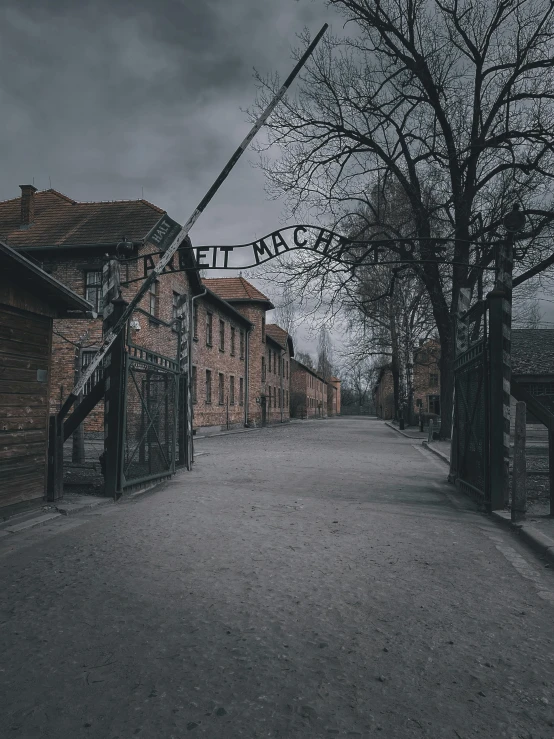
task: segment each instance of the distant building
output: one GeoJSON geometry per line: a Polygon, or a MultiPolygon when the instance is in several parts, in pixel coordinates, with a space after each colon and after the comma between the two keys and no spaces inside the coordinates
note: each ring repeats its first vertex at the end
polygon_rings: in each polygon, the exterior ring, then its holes
{"type": "Polygon", "coordinates": [[[291,363],[291,398],[290,402],[291,412],[291,417],[299,418],[320,417],[327,417],[328,389],[327,383],[319,373],[292,358],[291,363]]]}
{"type": "MultiPolygon", "coordinates": [[[[424,414],[440,415],[440,343],[433,339],[422,341],[414,351],[413,380],[413,413],[418,415],[420,408],[424,414]]],[[[392,365],[389,363],[380,368],[375,386],[373,390],[373,398],[377,415],[385,420],[393,419],[394,415],[394,385],[392,371],[392,365]]]]}

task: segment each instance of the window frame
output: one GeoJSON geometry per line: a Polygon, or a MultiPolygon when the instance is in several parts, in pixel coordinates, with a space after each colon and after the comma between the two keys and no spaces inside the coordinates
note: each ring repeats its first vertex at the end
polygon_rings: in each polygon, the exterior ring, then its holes
{"type": "Polygon", "coordinates": [[[157,319],[159,319],[159,309],[160,305],[159,294],[159,280],[154,280],[148,289],[148,297],[149,301],[148,306],[148,312],[150,317],[157,319]],[[152,311],[152,304],[154,307],[154,311],[152,311]]]}
{"type": "Polygon", "coordinates": [[[206,315],[206,346],[211,347],[213,346],[213,313],[207,310],[206,315]]]}
{"type": "Polygon", "coordinates": [[[230,355],[235,357],[236,353],[236,329],[233,325],[230,328],[230,355]]]}
{"type": "Polygon", "coordinates": [[[225,321],[220,318],[219,321],[219,351],[224,353],[225,349],[225,321]]]}
{"type": "Polygon", "coordinates": [[[225,390],[224,377],[224,373],[220,372],[218,374],[218,405],[225,405],[225,390]]]}
{"type": "Polygon", "coordinates": [[[206,368],[205,375],[205,405],[212,405],[212,371],[206,368]]]}
{"type": "Polygon", "coordinates": [[[229,404],[233,406],[235,405],[235,376],[230,374],[229,379],[229,404]]]}
{"type": "Polygon", "coordinates": [[[100,313],[103,308],[103,280],[102,278],[103,274],[101,269],[96,269],[93,268],[84,270],[84,291],[85,299],[93,305],[95,312],[100,313]],[[91,284],[88,283],[88,279],[89,275],[99,275],[99,281],[91,284]],[[88,292],[89,288],[95,290],[95,299],[93,302],[88,296],[88,292]]]}
{"type": "Polygon", "coordinates": [[[244,404],[244,378],[240,376],[239,381],[239,406],[243,406],[244,404]]]}

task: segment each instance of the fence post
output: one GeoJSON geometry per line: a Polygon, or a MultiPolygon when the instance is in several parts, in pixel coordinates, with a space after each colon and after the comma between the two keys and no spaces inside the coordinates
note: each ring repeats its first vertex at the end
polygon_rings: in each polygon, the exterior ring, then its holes
{"type": "MultiPolygon", "coordinates": [[[[117,500],[121,494],[121,459],[123,452],[124,402],[125,392],[125,347],[126,331],[121,331],[117,336],[106,359],[105,372],[105,383],[104,459],[105,479],[105,494],[117,500]]],[[[112,301],[113,311],[110,316],[110,322],[115,323],[123,313],[128,303],[119,297],[112,301]]]]}
{"type": "Polygon", "coordinates": [[[514,445],[513,462],[512,491],[511,508],[511,520],[515,522],[524,519],[527,506],[526,475],[526,403],[522,401],[518,401],[516,405],[514,445]]]}

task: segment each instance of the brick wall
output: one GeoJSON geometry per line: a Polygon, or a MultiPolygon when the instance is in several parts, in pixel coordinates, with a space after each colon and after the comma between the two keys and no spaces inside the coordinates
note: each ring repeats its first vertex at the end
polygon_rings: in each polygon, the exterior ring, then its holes
{"type": "Polygon", "coordinates": [[[291,363],[291,407],[293,412],[297,417],[302,415],[309,417],[326,417],[328,401],[327,396],[327,384],[314,373],[293,359],[291,363]]]}
{"type": "Polygon", "coordinates": [[[267,422],[272,423],[290,420],[290,354],[288,344],[286,350],[270,338],[267,338],[265,359],[266,365],[266,377],[265,390],[267,414],[267,422]]]}
{"type": "MultiPolygon", "coordinates": [[[[52,376],[50,407],[52,413],[56,412],[75,384],[78,359],[82,354],[91,353],[100,345],[102,336],[102,318],[93,319],[60,319],[54,321],[52,376]],[[69,342],[81,345],[80,349],[69,342]]],[[[150,318],[139,311],[133,313],[131,321],[141,328],[129,328],[128,338],[131,342],[173,359],[177,356],[178,334],[171,328],[163,325],[158,318],[168,323],[173,320],[173,294],[187,294],[190,290],[186,272],[164,274],[158,279],[156,316],[150,318]]],[[[101,271],[103,262],[102,254],[98,250],[84,254],[76,251],[69,254],[49,255],[43,259],[44,266],[52,275],[83,297],[87,295],[85,280],[87,271],[101,271]]],[[[85,433],[103,433],[103,406],[101,402],[85,421],[85,433]]],[[[123,281],[143,276],[142,260],[122,264],[121,277],[123,281]]],[[[122,288],[122,297],[129,302],[141,285],[139,281],[122,288]]],[[[147,293],[138,306],[149,313],[150,307],[150,297],[147,293]]],[[[155,251],[155,246],[146,243],[138,251],[139,255],[155,251]]]]}
{"type": "Polygon", "coordinates": [[[380,378],[373,395],[377,415],[385,420],[393,419],[394,413],[394,388],[391,368],[385,368],[382,372],[380,378]]]}
{"type": "Polygon", "coordinates": [[[193,413],[193,429],[214,426],[226,426],[228,416],[230,426],[244,426],[244,407],[246,387],[246,336],[248,325],[216,303],[206,298],[200,298],[195,301],[197,308],[197,334],[193,342],[193,371],[196,375],[196,400],[193,413]],[[211,371],[211,402],[207,402],[206,387],[206,370],[211,371]],[[209,312],[212,317],[212,340],[210,347],[207,342],[207,316],[209,312]],[[224,404],[219,403],[219,374],[223,374],[224,404]],[[224,350],[220,349],[220,319],[224,326],[224,350]],[[235,352],[231,353],[231,331],[235,328],[235,352]],[[241,357],[241,331],[244,336],[244,356],[241,357]],[[234,378],[234,403],[231,395],[231,378],[234,378]],[[243,388],[242,403],[240,396],[241,379],[243,388]]]}
{"type": "Polygon", "coordinates": [[[440,398],[440,371],[439,367],[440,353],[440,346],[439,342],[431,340],[419,347],[414,353],[414,377],[413,381],[414,393],[414,412],[418,414],[419,408],[416,401],[421,399],[423,412],[428,413],[440,413],[440,405],[437,398],[440,398]]]}

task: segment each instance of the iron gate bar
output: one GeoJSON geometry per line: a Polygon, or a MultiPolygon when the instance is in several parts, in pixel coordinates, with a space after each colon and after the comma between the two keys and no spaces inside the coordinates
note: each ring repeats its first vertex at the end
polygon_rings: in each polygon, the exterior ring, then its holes
{"type": "MultiPolygon", "coordinates": [[[[473,414],[470,419],[470,430],[473,436],[476,443],[479,444],[479,440],[476,436],[473,427],[473,422],[477,408],[477,401],[473,410],[473,414]]],[[[470,411],[465,393],[461,391],[461,395],[468,415],[469,417],[470,411]]],[[[478,396],[483,384],[483,375],[481,374],[479,378],[476,394],[478,396]]],[[[479,364],[476,361],[471,363],[469,362],[463,365],[464,368],[479,364]]],[[[467,449],[467,443],[466,446],[467,449]]]]}
{"type": "MultiPolygon", "coordinates": [[[[126,472],[128,472],[137,450],[144,440],[150,429],[153,425],[161,409],[161,405],[166,399],[167,394],[164,395],[157,405],[156,412],[153,416],[150,415],[148,405],[145,401],[143,396],[138,387],[134,374],[131,373],[133,381],[142,404],[142,408],[145,410],[146,414],[150,421],[144,433],[135,447],[132,455],[126,466],[126,472]]],[[[170,467],[172,466],[167,458],[166,458],[162,443],[155,427],[152,427],[167,466],[170,467]]],[[[129,366],[131,361],[137,361],[132,358],[129,361],[129,366]]],[[[127,370],[133,370],[130,365],[127,370]]],[[[124,411],[128,411],[126,407],[124,411]]]]}

